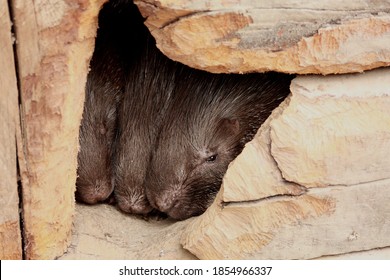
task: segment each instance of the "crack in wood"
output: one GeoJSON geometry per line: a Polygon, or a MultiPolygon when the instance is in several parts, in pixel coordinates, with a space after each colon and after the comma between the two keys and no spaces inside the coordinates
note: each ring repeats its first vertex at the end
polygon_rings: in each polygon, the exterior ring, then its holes
{"type": "Polygon", "coordinates": [[[308,193],[308,190],[303,190],[302,188],[303,192],[302,193],[294,195],[295,194],[278,194],[270,196],[263,198],[253,200],[241,201],[234,201],[226,202],[222,201],[221,203],[221,207],[223,208],[231,206],[237,207],[235,206],[252,206],[255,204],[265,203],[277,201],[282,201],[292,199],[290,198],[295,199],[295,198],[303,195],[308,193]]]}
{"type": "MultiPolygon", "coordinates": [[[[386,246],[384,247],[380,247],[372,248],[364,250],[359,250],[353,251],[346,253],[334,254],[324,255],[314,258],[314,260],[317,259],[332,258],[330,259],[337,258],[341,257],[340,258],[344,259],[349,256],[353,257],[355,255],[362,253],[368,253],[377,251],[382,250],[390,250],[390,247],[386,246]]],[[[366,254],[365,256],[364,254],[364,259],[368,259],[366,254]]]]}

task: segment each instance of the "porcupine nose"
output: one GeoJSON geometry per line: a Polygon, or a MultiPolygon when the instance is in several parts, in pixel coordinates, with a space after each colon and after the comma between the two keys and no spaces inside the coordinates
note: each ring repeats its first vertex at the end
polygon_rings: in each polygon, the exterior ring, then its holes
{"type": "Polygon", "coordinates": [[[159,211],[166,213],[168,213],[170,209],[174,208],[177,203],[178,203],[179,191],[179,186],[175,186],[171,187],[165,191],[161,192],[158,196],[156,196],[151,200],[154,202],[152,202],[159,211]]]}
{"type": "Polygon", "coordinates": [[[120,210],[121,210],[126,213],[136,214],[143,215],[147,214],[153,210],[153,209],[146,197],[145,197],[143,193],[130,193],[132,194],[123,195],[125,194],[120,195],[116,195],[117,204],[120,210]]]}
{"type": "Polygon", "coordinates": [[[176,201],[177,200],[170,197],[168,195],[164,195],[159,197],[158,197],[155,202],[156,206],[157,209],[162,212],[167,213],[175,205],[176,201]]]}
{"type": "Polygon", "coordinates": [[[126,213],[137,214],[142,215],[147,214],[152,211],[152,207],[146,202],[142,201],[133,201],[125,199],[117,198],[118,207],[124,212],[126,213]]]}
{"type": "Polygon", "coordinates": [[[78,187],[75,194],[77,200],[89,204],[94,204],[105,201],[109,197],[112,192],[113,188],[109,180],[103,179],[97,179],[91,183],[91,181],[85,182],[80,182],[80,180],[77,181],[76,184],[78,187]]]}

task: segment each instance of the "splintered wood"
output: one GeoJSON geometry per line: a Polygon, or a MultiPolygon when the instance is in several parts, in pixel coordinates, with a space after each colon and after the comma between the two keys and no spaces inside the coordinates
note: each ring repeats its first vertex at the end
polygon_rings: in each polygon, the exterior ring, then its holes
{"type": "Polygon", "coordinates": [[[272,1],[231,1],[219,0],[215,1],[181,0],[177,1],[167,0],[135,0],[143,15],[147,18],[145,23],[156,39],[158,48],[169,57],[192,67],[218,73],[223,72],[233,72],[238,73],[271,71],[305,74],[310,73],[321,74],[358,72],[383,66],[390,65],[390,2],[382,0],[371,4],[364,0],[326,1],[296,0],[272,1]]]}
{"type": "Polygon", "coordinates": [[[20,168],[23,188],[23,216],[25,243],[25,251],[27,259],[52,259],[62,254],[66,249],[70,241],[74,208],[74,196],[76,175],[79,126],[83,108],[84,90],[89,60],[92,54],[97,25],[97,15],[103,1],[76,0],[68,1],[28,1],[17,0],[12,1],[17,43],[18,70],[20,81],[22,135],[18,140],[20,168]]]}
{"type": "Polygon", "coordinates": [[[243,152],[230,166],[225,176],[222,188],[214,203],[203,215],[196,219],[186,228],[182,237],[183,246],[201,259],[252,259],[256,258],[279,259],[305,259],[390,246],[390,69],[380,69],[361,74],[355,74],[323,77],[317,76],[307,76],[294,79],[291,86],[292,95],[271,116],[252,141],[247,144],[243,152]]]}

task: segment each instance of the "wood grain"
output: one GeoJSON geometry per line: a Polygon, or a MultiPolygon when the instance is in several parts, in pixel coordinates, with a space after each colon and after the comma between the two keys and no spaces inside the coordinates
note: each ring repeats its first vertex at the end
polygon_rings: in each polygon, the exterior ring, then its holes
{"type": "Polygon", "coordinates": [[[317,187],[332,185],[352,185],[390,178],[390,67],[371,71],[361,74],[329,76],[319,78],[314,76],[298,77],[291,83],[292,96],[288,106],[280,117],[272,122],[270,135],[271,139],[271,153],[281,171],[283,178],[291,182],[306,186],[317,187]]]}
{"type": "Polygon", "coordinates": [[[13,45],[13,40],[11,32],[11,24],[7,0],[0,0],[0,45],[2,46],[0,56],[1,73],[0,78],[0,259],[22,259],[21,233],[19,223],[19,203],[17,179],[16,146],[16,131],[18,128],[18,93],[14,60],[13,45]]]}
{"type": "Polygon", "coordinates": [[[317,74],[346,73],[357,72],[390,65],[390,2],[382,0],[373,2],[365,0],[327,1],[292,0],[264,1],[234,0],[201,1],[143,0],[134,1],[147,19],[146,24],[157,41],[157,46],[169,57],[192,67],[218,73],[223,72],[239,73],[273,71],[304,74],[312,73],[317,74]]]}
{"type": "Polygon", "coordinates": [[[390,242],[389,238],[390,226],[389,220],[390,214],[389,193],[390,179],[376,182],[346,187],[346,186],[310,189],[306,194],[299,196],[279,196],[258,201],[227,204],[219,208],[216,203],[202,216],[194,220],[184,231],[182,238],[182,243],[185,248],[201,259],[309,259],[329,255],[340,254],[389,246],[390,242]]]}
{"type": "Polygon", "coordinates": [[[28,1],[16,0],[12,2],[17,42],[18,69],[21,89],[21,118],[22,133],[19,143],[19,156],[23,188],[23,213],[26,243],[25,250],[27,259],[52,259],[62,254],[70,242],[71,231],[74,212],[74,197],[76,174],[79,126],[84,102],[84,90],[89,60],[92,54],[97,25],[97,15],[103,1],[76,0],[68,1],[28,1]]]}

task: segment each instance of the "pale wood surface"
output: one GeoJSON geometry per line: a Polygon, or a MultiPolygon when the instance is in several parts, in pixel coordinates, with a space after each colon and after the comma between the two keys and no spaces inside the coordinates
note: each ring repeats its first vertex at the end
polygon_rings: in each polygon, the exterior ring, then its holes
{"type": "MultiPolygon", "coordinates": [[[[186,250],[180,245],[180,237],[191,220],[176,223],[168,220],[162,221],[145,221],[136,217],[122,214],[113,207],[106,205],[84,206],[86,205],[76,205],[76,213],[74,222],[73,235],[71,244],[67,251],[60,259],[68,260],[121,259],[137,260],[149,259],[160,260],[175,259],[179,260],[196,259],[196,257],[186,250]]],[[[364,251],[356,251],[351,253],[321,256],[320,259],[390,259],[390,246],[382,249],[376,249],[364,251]]],[[[349,239],[362,236],[348,234],[349,239]]]]}
{"type": "Polygon", "coordinates": [[[195,68],[203,69],[212,72],[229,72],[276,71],[294,73],[323,73],[321,74],[358,72],[390,64],[390,2],[383,0],[373,2],[365,0],[328,1],[294,0],[262,1],[238,0],[229,1],[221,0],[214,1],[182,0],[136,0],[135,2],[147,19],[146,24],[156,39],[158,47],[169,57],[195,68]]]}
{"type": "Polygon", "coordinates": [[[390,153],[390,94],[389,89],[390,69],[379,69],[366,73],[323,77],[319,76],[299,77],[292,81],[292,95],[273,114],[260,130],[253,141],[247,144],[243,152],[236,160],[240,163],[248,156],[247,169],[233,161],[224,177],[223,186],[214,203],[203,215],[196,219],[185,229],[182,239],[183,246],[198,257],[204,259],[250,259],[254,258],[269,259],[304,259],[390,246],[390,153]],[[295,193],[291,190],[301,190],[295,193]]]}
{"type": "Polygon", "coordinates": [[[14,23],[16,28],[18,67],[20,81],[22,106],[21,110],[22,134],[18,142],[20,164],[23,188],[23,213],[26,242],[25,250],[27,259],[52,259],[62,254],[69,245],[74,211],[74,197],[78,143],[78,134],[84,99],[84,90],[89,60],[92,54],[97,25],[97,15],[103,1],[74,0],[70,1],[34,1],[14,0],[13,5],[14,23]]]}
{"type": "Polygon", "coordinates": [[[19,205],[17,178],[16,149],[16,131],[18,128],[18,93],[14,61],[13,46],[13,40],[11,32],[11,28],[10,17],[8,9],[8,4],[6,0],[0,0],[0,43],[1,47],[0,60],[1,73],[0,76],[0,259],[22,259],[22,254],[21,235],[19,223],[19,205]]]}
{"type": "Polygon", "coordinates": [[[271,153],[285,179],[305,186],[350,185],[390,178],[390,67],[367,72],[362,74],[330,76],[318,78],[313,76],[299,77],[292,82],[291,89],[293,94],[288,107],[283,112],[282,116],[271,123],[271,153]]]}
{"type": "Polygon", "coordinates": [[[311,189],[305,194],[300,196],[279,196],[258,201],[226,204],[222,207],[213,206],[205,214],[191,223],[184,231],[182,241],[183,247],[202,259],[307,259],[389,246],[390,218],[390,207],[388,202],[390,198],[390,179],[366,184],[351,186],[346,186],[311,189]]]}
{"type": "Polygon", "coordinates": [[[375,249],[364,251],[350,252],[352,253],[337,255],[324,256],[318,259],[323,260],[390,260],[390,247],[384,247],[386,248],[375,249]]]}
{"type": "Polygon", "coordinates": [[[91,206],[81,205],[77,205],[72,241],[71,245],[66,253],[61,259],[159,259],[163,260],[172,259],[193,259],[197,258],[184,249],[180,244],[180,237],[184,229],[190,220],[179,222],[175,222],[171,220],[153,220],[147,221],[133,215],[127,215],[120,212],[112,206],[108,205],[97,205],[91,206]]]}

